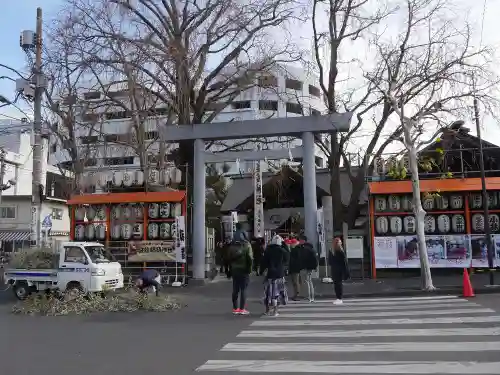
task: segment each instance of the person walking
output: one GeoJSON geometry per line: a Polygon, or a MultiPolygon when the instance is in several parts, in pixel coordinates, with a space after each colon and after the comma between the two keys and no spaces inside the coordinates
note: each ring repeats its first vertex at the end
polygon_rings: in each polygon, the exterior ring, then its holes
{"type": "Polygon", "coordinates": [[[300,271],[302,270],[302,266],[300,256],[300,247],[296,245],[298,245],[298,241],[289,240],[288,244],[290,251],[289,266],[288,270],[290,275],[291,280],[293,289],[293,295],[292,300],[298,300],[300,297],[300,288],[301,282],[300,271]]]}
{"type": "Polygon", "coordinates": [[[336,299],[334,302],[335,305],[339,305],[343,304],[343,281],[347,280],[350,277],[347,263],[347,259],[344,251],[341,239],[337,237],[334,240],[333,249],[329,252],[328,259],[330,266],[332,277],[334,284],[334,288],[336,299]]]}
{"type": "Polygon", "coordinates": [[[238,315],[249,315],[249,313],[245,306],[246,302],[246,291],[249,281],[249,276],[252,271],[252,265],[253,261],[252,256],[252,251],[250,243],[246,239],[246,237],[242,231],[237,231],[234,235],[231,243],[228,248],[227,255],[227,276],[233,279],[232,301],[233,305],[233,314],[238,315]]]}
{"type": "Polygon", "coordinates": [[[317,270],[318,265],[318,261],[317,254],[312,244],[307,241],[307,237],[305,235],[301,235],[299,239],[300,243],[299,248],[299,258],[301,262],[301,266],[304,276],[304,280],[307,287],[308,295],[309,302],[314,302],[315,298],[315,292],[313,283],[312,278],[312,273],[317,270]]]}
{"type": "Polygon", "coordinates": [[[266,310],[264,314],[271,316],[278,316],[278,308],[280,296],[283,300],[282,303],[286,305],[286,291],[284,281],[285,271],[285,267],[288,262],[288,253],[282,246],[282,238],[279,236],[274,236],[269,246],[265,249],[260,267],[260,273],[263,274],[266,272],[265,281],[265,294],[264,301],[266,310]]]}

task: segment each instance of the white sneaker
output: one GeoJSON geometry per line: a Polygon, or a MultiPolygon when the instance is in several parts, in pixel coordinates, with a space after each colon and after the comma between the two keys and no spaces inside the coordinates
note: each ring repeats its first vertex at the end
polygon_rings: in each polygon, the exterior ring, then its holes
{"type": "Polygon", "coordinates": [[[343,301],[339,299],[338,299],[334,301],[334,305],[342,305],[343,303],[343,301]]]}
{"type": "Polygon", "coordinates": [[[315,302],[314,298],[310,299],[309,298],[309,303],[314,303],[315,302]]]}

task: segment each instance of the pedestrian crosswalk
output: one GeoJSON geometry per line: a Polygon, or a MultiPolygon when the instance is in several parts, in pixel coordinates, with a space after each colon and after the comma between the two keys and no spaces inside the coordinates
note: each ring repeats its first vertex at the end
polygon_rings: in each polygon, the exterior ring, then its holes
{"type": "Polygon", "coordinates": [[[197,368],[196,372],[219,373],[223,374],[232,373],[353,374],[500,374],[500,316],[495,311],[468,300],[452,296],[431,296],[427,297],[362,299],[344,301],[344,305],[333,305],[333,301],[293,302],[281,309],[278,317],[263,316],[255,321],[221,349],[214,358],[197,368]]]}

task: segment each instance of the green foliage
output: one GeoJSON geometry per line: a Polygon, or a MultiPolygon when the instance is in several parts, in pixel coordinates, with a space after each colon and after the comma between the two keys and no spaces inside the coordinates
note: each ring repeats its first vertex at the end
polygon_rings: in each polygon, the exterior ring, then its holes
{"type": "Polygon", "coordinates": [[[24,249],[20,251],[13,254],[11,258],[7,267],[10,268],[41,269],[49,269],[57,267],[58,259],[58,252],[52,249],[48,248],[42,248],[38,249],[24,249]]]}
{"type": "Polygon", "coordinates": [[[71,299],[64,298],[65,296],[48,295],[40,294],[33,295],[24,301],[21,301],[12,307],[12,313],[16,314],[50,316],[80,315],[86,315],[95,313],[112,312],[134,312],[139,311],[162,312],[179,309],[183,306],[170,297],[161,295],[157,297],[153,295],[143,295],[131,289],[112,294],[105,290],[104,295],[95,294],[87,295],[81,295],[71,299]]]}

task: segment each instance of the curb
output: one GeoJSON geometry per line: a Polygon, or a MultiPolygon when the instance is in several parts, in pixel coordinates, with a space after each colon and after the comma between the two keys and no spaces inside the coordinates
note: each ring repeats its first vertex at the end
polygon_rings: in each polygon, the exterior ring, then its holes
{"type": "MultiPolygon", "coordinates": [[[[390,297],[402,297],[406,296],[410,297],[415,296],[440,296],[447,295],[462,296],[462,288],[446,288],[438,289],[432,292],[420,290],[393,290],[382,292],[354,292],[350,293],[346,292],[345,295],[346,299],[351,298],[367,298],[390,297]]],[[[475,295],[488,294],[495,294],[500,293],[500,288],[484,287],[475,290],[475,295]]],[[[336,297],[333,293],[331,294],[317,294],[316,299],[331,299],[336,297]]]]}

